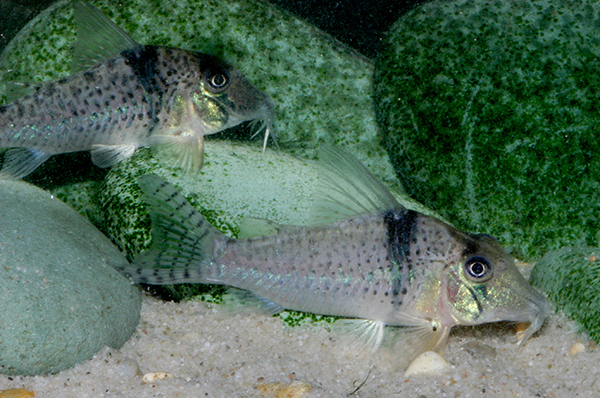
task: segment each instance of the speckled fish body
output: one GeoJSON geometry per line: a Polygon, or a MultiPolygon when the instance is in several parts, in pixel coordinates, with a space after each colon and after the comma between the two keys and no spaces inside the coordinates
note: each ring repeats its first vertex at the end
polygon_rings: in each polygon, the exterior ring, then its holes
{"type": "Polygon", "coordinates": [[[83,31],[75,61],[79,63],[75,69],[91,64],[89,68],[66,78],[40,84],[30,93],[0,108],[0,147],[12,148],[6,155],[1,174],[5,177],[19,178],[31,172],[53,154],[91,150],[93,163],[101,167],[109,167],[128,157],[139,147],[161,145],[176,155],[184,169],[198,171],[203,163],[203,135],[216,133],[248,120],[264,120],[268,135],[272,122],[273,105],[269,97],[254,87],[236,68],[213,56],[174,48],[137,44],[93,7],[87,4],[75,3],[75,10],[79,28],[83,31]],[[112,50],[116,55],[98,54],[98,47],[106,51],[106,47],[87,38],[99,30],[109,31],[104,37],[113,38],[112,50]]]}
{"type": "Polygon", "coordinates": [[[188,282],[223,284],[250,292],[274,312],[285,309],[344,317],[347,331],[373,350],[385,342],[386,330],[393,332],[392,345],[406,361],[427,350],[439,349],[454,325],[472,325],[503,320],[530,322],[525,339],[540,328],[548,312],[548,300],[527,283],[498,242],[489,236],[464,233],[438,219],[401,207],[384,187],[354,158],[340,150],[322,152],[323,165],[319,175],[326,181],[316,196],[317,208],[315,214],[332,223],[314,226],[274,226],[276,234],[245,239],[227,239],[210,225],[167,183],[154,176],[141,177],[140,184],[152,208],[155,248],[139,258],[134,265],[122,270],[138,282],[162,284],[188,282]]]}

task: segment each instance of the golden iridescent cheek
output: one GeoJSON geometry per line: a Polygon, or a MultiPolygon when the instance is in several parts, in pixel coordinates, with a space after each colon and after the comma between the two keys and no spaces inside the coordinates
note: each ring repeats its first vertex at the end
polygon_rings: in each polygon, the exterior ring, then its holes
{"type": "Polygon", "coordinates": [[[490,306],[494,308],[518,308],[521,304],[523,300],[521,296],[515,293],[516,289],[511,287],[522,284],[521,280],[522,278],[520,274],[514,276],[507,273],[499,277],[494,279],[494,283],[490,283],[487,289],[486,299],[490,306]]]}
{"type": "Polygon", "coordinates": [[[206,125],[212,129],[218,130],[225,126],[228,119],[228,115],[219,103],[219,101],[206,92],[202,94],[197,92],[191,92],[191,99],[195,107],[195,109],[198,115],[206,125]]]}
{"type": "Polygon", "coordinates": [[[185,100],[181,95],[177,95],[173,100],[169,114],[169,116],[173,126],[179,126],[181,123],[187,109],[187,104],[185,100]]]}
{"type": "Polygon", "coordinates": [[[472,324],[476,323],[482,312],[483,308],[479,301],[479,298],[475,289],[467,283],[463,281],[458,281],[456,288],[452,290],[453,295],[449,296],[449,300],[453,307],[454,311],[460,319],[460,323],[467,324],[472,324]]]}

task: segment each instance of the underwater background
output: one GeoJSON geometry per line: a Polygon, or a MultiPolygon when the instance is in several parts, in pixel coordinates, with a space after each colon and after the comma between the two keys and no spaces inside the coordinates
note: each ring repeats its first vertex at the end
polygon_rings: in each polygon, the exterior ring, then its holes
{"type": "MultiPolygon", "coordinates": [[[[597,36],[584,34],[587,44],[580,46],[578,26],[583,21],[593,20],[591,24],[597,26],[597,4],[591,4],[580,8],[574,7],[573,13],[563,11],[572,5],[567,1],[551,1],[549,9],[533,12],[526,7],[529,3],[519,3],[503,14],[509,22],[523,27],[527,35],[534,31],[530,26],[539,26],[547,32],[535,45],[531,54],[526,55],[513,49],[520,48],[517,42],[498,40],[500,47],[507,49],[507,58],[491,57],[496,63],[484,61],[474,62],[480,54],[492,55],[502,54],[498,49],[473,46],[455,48],[456,53],[450,55],[450,59],[459,59],[463,54],[467,64],[474,65],[473,70],[479,69],[484,75],[500,64],[501,78],[486,80],[468,68],[459,67],[461,72],[452,77],[441,63],[431,62],[424,69],[420,63],[402,67],[401,71],[410,74],[413,68],[426,83],[423,91],[401,86],[410,98],[420,105],[419,116],[428,128],[420,132],[441,131],[468,130],[463,127],[484,126],[483,130],[470,130],[474,137],[485,137],[484,133],[492,133],[490,137],[475,141],[471,149],[494,149],[487,152],[483,160],[494,169],[498,148],[507,148],[518,153],[524,147],[533,148],[534,152],[519,153],[517,161],[507,174],[517,176],[520,182],[525,179],[518,177],[521,170],[526,177],[534,177],[533,185],[522,185],[527,188],[532,186],[536,189],[522,189],[523,196],[512,196],[509,188],[504,192],[504,186],[498,177],[498,197],[507,198],[509,215],[503,218],[488,218],[497,208],[489,205],[495,198],[486,199],[484,204],[477,203],[476,212],[470,203],[460,203],[458,211],[452,208],[462,197],[449,189],[445,197],[441,198],[440,190],[409,186],[409,193],[439,212],[451,222],[462,228],[474,232],[487,232],[497,237],[521,260],[539,261],[532,275],[532,279],[547,292],[554,303],[585,326],[585,330],[596,340],[600,335],[598,317],[600,306],[597,299],[599,288],[597,247],[600,234],[595,235],[598,229],[597,202],[583,196],[579,197],[580,192],[589,191],[598,192],[593,181],[597,181],[593,165],[597,164],[596,140],[588,139],[595,136],[593,115],[597,110],[596,75],[593,70],[598,58],[596,50],[599,41],[597,36]],[[576,117],[580,116],[579,110],[588,112],[582,119],[593,128],[582,135],[574,128],[566,131],[556,139],[546,144],[538,144],[545,133],[552,130],[553,123],[562,122],[568,127],[578,127],[576,117]],[[535,121],[549,128],[536,136],[519,137],[508,144],[501,139],[515,129],[530,122],[535,121]],[[550,173],[554,186],[543,180],[536,181],[538,170],[531,164],[542,164],[549,169],[553,164],[549,162],[560,157],[564,160],[550,173]],[[525,104],[530,106],[520,120],[502,125],[503,120],[510,120],[509,116],[519,108],[510,96],[515,93],[518,101],[530,94],[532,99],[526,99],[525,104]],[[575,61],[564,63],[573,69],[565,73],[547,54],[553,54],[554,50],[566,59],[575,61]],[[472,99],[497,86],[503,89],[503,95],[493,96],[479,102],[472,99]],[[522,69],[506,61],[508,59],[520,59],[533,71],[534,78],[528,80],[527,67],[522,69]],[[463,111],[468,106],[474,106],[468,109],[481,110],[484,117],[467,120],[463,111]],[[563,82],[572,83],[574,79],[582,88],[590,88],[569,96],[575,90],[569,86],[561,86],[563,82]],[[530,24],[526,19],[512,16],[530,13],[540,16],[540,20],[530,24]],[[563,181],[576,180],[582,176],[581,189],[566,186],[563,181]],[[542,219],[545,224],[540,228],[530,226],[535,217],[542,219]],[[560,230],[571,225],[577,226],[571,232],[563,234],[560,230]],[[551,77],[538,80],[534,77],[543,76],[546,72],[551,77]],[[539,69],[532,60],[541,60],[539,69]],[[535,209],[530,214],[519,210],[535,209]],[[539,103],[543,112],[539,112],[535,100],[539,103]],[[463,87],[459,74],[467,83],[463,87]],[[540,260],[547,252],[559,248],[540,260]],[[563,247],[572,244],[577,248],[563,247]],[[491,65],[490,69],[481,66],[491,65]],[[458,86],[464,90],[455,90],[458,86]],[[591,148],[587,154],[585,148],[591,148]],[[577,217],[571,216],[574,211],[577,217]],[[535,151],[537,143],[539,151],[535,151]]],[[[477,386],[479,392],[492,391],[502,396],[534,395],[545,396],[567,392],[567,395],[579,393],[583,396],[594,396],[595,386],[593,377],[586,378],[588,374],[595,375],[598,371],[598,351],[594,342],[585,335],[577,334],[578,328],[560,313],[550,319],[536,338],[529,342],[520,353],[533,359],[529,362],[520,362],[515,366],[511,363],[510,344],[504,332],[487,326],[477,329],[462,330],[457,332],[458,337],[451,341],[451,364],[457,369],[454,375],[443,378],[426,380],[429,384],[422,390],[433,395],[435,383],[446,385],[448,391],[463,393],[459,385],[477,386]],[[493,376],[483,370],[475,376],[469,369],[480,367],[499,371],[493,376]],[[463,342],[484,342],[467,347],[463,342]],[[489,351],[489,347],[498,347],[498,357],[495,350],[489,351]],[[555,383],[551,381],[553,377],[561,379],[555,383]],[[581,379],[587,384],[582,388],[581,379]],[[505,361],[504,356],[510,357],[505,361]]],[[[386,1],[382,2],[310,1],[272,1],[276,4],[317,26],[353,48],[367,58],[365,69],[369,69],[369,64],[374,62],[386,32],[398,18],[426,2],[410,2],[386,1]]],[[[30,19],[53,3],[52,1],[20,1],[0,0],[0,15],[7,16],[0,19],[0,51],[25,24],[30,19]]],[[[66,178],[69,184],[79,181],[102,181],[107,171],[93,167],[87,155],[62,155],[63,171],[67,168],[73,172],[53,175],[52,181],[47,181],[46,168],[27,180],[43,187],[61,186],[62,182],[56,178],[66,178]]],[[[468,30],[491,33],[488,37],[493,39],[504,36],[495,34],[502,30],[487,21],[493,16],[485,11],[478,13],[483,18],[470,21],[453,21],[444,26],[444,16],[432,13],[423,17],[437,19],[445,29],[466,32],[463,36],[472,39],[468,30]]],[[[441,29],[423,42],[422,48],[418,44],[407,50],[419,54],[429,60],[434,60],[445,42],[445,31],[441,29]]],[[[132,183],[136,175],[129,174],[126,166],[115,167],[117,176],[106,182],[104,197],[108,198],[123,185],[132,183]]],[[[388,151],[396,145],[404,148],[414,144],[414,154],[421,159],[427,159],[431,149],[423,144],[425,140],[418,134],[412,137],[408,134],[412,142],[400,143],[388,138],[388,151]]],[[[122,248],[127,246],[126,239],[133,239],[117,215],[112,215],[113,240],[121,243],[122,248]]],[[[397,60],[390,54],[390,74],[380,73],[375,76],[395,84],[390,76],[396,73],[397,60]]],[[[443,146],[469,148],[462,140],[458,144],[440,139],[437,148],[439,154],[444,155],[443,146]]],[[[162,314],[163,320],[152,326],[158,335],[172,333],[161,325],[168,323],[163,319],[170,319],[168,314],[162,314]]],[[[186,308],[210,316],[211,307],[201,307],[196,303],[186,303],[186,308]]],[[[458,151],[458,155],[446,150],[453,159],[441,162],[444,166],[461,161],[466,153],[458,151]]],[[[410,26],[417,32],[421,26],[418,16],[413,19],[396,25],[402,27],[410,26]]],[[[152,160],[147,160],[142,153],[139,158],[142,171],[152,171],[152,160]]],[[[92,221],[111,219],[111,214],[84,214],[92,221]]],[[[227,155],[229,147],[220,148],[220,144],[214,143],[213,156],[227,155]]],[[[176,341],[192,340],[197,344],[197,335],[176,335],[176,341]]],[[[398,27],[395,32],[409,44],[413,38],[398,27]]],[[[450,174],[449,183],[454,184],[461,181],[461,173],[450,174]]],[[[402,159],[392,159],[396,171],[402,168],[402,159]]],[[[112,353],[104,352],[99,357],[109,362],[112,353]]],[[[417,173],[417,179],[425,180],[424,186],[431,180],[417,173]]],[[[380,99],[389,94],[394,98],[395,92],[386,93],[379,91],[380,99]]],[[[211,222],[219,223],[222,215],[216,214],[211,222]]],[[[242,327],[249,327],[237,318],[235,325],[242,327]]],[[[471,188],[479,188],[479,181],[471,181],[471,188]]],[[[388,129],[394,131],[398,126],[390,123],[388,129]]],[[[126,250],[130,253],[139,250],[137,246],[126,250]]],[[[289,190],[302,189],[303,182],[289,190]]],[[[233,165],[230,172],[234,174],[239,166],[233,165]]],[[[158,310],[158,305],[153,302],[148,306],[158,310]]],[[[279,159],[269,157],[269,162],[277,163],[279,159]]],[[[125,201],[116,204],[125,207],[130,203],[125,201]]],[[[320,342],[312,341],[313,347],[319,347],[320,342]]],[[[293,164],[303,170],[304,164],[293,164]]],[[[443,186],[449,181],[435,182],[443,186]]],[[[277,328],[279,324],[271,323],[271,328],[277,328]]],[[[211,187],[203,187],[200,191],[205,192],[211,187]]],[[[265,178],[273,180],[277,177],[272,175],[265,178]]],[[[290,336],[281,334],[283,341],[290,336]]],[[[231,227],[231,234],[239,232],[231,227]]],[[[301,201],[306,198],[300,197],[293,200],[301,201]]],[[[415,387],[413,382],[409,384],[418,390],[421,386],[415,387]]],[[[381,115],[388,111],[380,108],[381,115]]],[[[244,183],[236,180],[232,185],[244,183]]],[[[388,122],[379,120],[381,126],[388,122]]],[[[417,37],[414,42],[418,42],[423,38],[417,37]]],[[[270,217],[269,212],[260,216],[270,217]]],[[[531,2],[538,6],[543,2],[531,2]]],[[[360,373],[361,378],[370,376],[360,373]]],[[[376,389],[371,385],[371,390],[372,394],[376,389]]],[[[298,212],[307,210],[299,207],[298,212]]],[[[259,173],[268,173],[265,169],[259,173]]],[[[81,214],[86,211],[79,208],[81,214]]],[[[240,368],[237,373],[243,374],[240,368]]],[[[381,179],[386,177],[378,174],[381,179]]],[[[321,361],[326,362],[320,355],[321,361]]]]}
{"type": "MultiPolygon", "coordinates": [[[[398,18],[402,14],[424,1],[413,0],[357,1],[327,1],[311,0],[307,1],[273,0],[269,2],[287,10],[329,33],[341,41],[351,46],[369,58],[375,58],[379,42],[384,33],[398,18]]],[[[3,17],[0,21],[0,52],[8,42],[28,21],[56,0],[0,0],[0,12],[3,17]]]]}

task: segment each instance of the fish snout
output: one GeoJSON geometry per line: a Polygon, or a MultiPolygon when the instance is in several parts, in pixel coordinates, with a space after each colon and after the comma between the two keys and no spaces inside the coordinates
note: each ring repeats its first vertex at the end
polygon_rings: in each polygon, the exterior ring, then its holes
{"type": "Polygon", "coordinates": [[[531,324],[524,330],[518,332],[517,337],[519,341],[519,346],[522,344],[541,328],[550,311],[550,305],[548,300],[544,294],[534,288],[531,288],[530,294],[524,297],[522,302],[517,311],[521,315],[510,317],[512,316],[507,316],[506,320],[518,322],[528,322],[531,324]]]}

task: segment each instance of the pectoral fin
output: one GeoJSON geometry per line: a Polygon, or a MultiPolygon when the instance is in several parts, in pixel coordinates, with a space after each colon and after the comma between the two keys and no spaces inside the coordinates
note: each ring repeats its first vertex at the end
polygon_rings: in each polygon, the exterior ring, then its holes
{"type": "Polygon", "coordinates": [[[133,155],[136,149],[136,145],[93,145],[91,150],[92,162],[97,166],[103,168],[111,167],[125,159],[133,155]]]}
{"type": "Polygon", "coordinates": [[[0,179],[20,179],[26,176],[32,172],[49,158],[51,154],[42,151],[26,148],[13,148],[5,152],[2,169],[0,171],[0,179]]]}
{"type": "Polygon", "coordinates": [[[185,172],[192,173],[197,173],[202,168],[204,160],[204,144],[203,135],[189,134],[181,134],[179,135],[162,135],[153,137],[154,141],[153,144],[158,144],[157,148],[159,155],[165,157],[167,161],[173,162],[176,167],[181,167],[185,172]]]}
{"type": "Polygon", "coordinates": [[[348,341],[348,347],[350,352],[354,351],[360,356],[374,352],[381,346],[385,331],[385,323],[366,319],[338,319],[333,326],[333,331],[339,334],[348,341]]]}
{"type": "Polygon", "coordinates": [[[427,351],[439,351],[444,346],[450,331],[451,327],[433,327],[428,321],[428,326],[416,327],[402,327],[390,326],[386,327],[386,333],[385,338],[382,344],[382,348],[388,360],[387,361],[391,370],[405,369],[416,357],[427,351]]]}
{"type": "Polygon", "coordinates": [[[374,352],[380,348],[384,349],[384,354],[389,356],[388,365],[395,370],[407,367],[414,358],[426,351],[435,351],[442,348],[451,328],[438,326],[429,321],[405,316],[406,325],[399,326],[389,325],[379,321],[364,319],[340,319],[335,322],[332,328],[333,333],[339,333],[347,342],[347,351],[353,355],[360,357],[374,352]]]}

